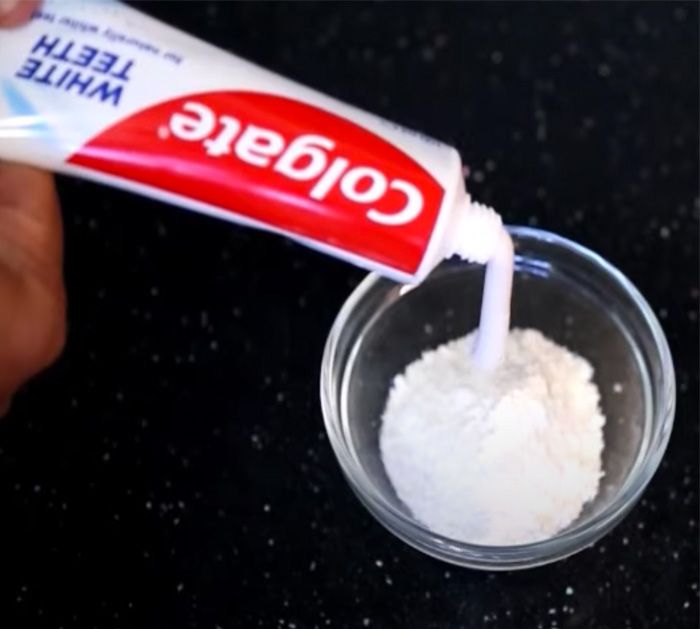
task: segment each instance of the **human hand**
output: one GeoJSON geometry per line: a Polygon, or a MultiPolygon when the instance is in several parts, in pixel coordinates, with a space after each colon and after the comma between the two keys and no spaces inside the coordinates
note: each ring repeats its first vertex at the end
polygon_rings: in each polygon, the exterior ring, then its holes
{"type": "MultiPolygon", "coordinates": [[[[62,231],[60,211],[53,178],[49,173],[27,166],[0,161],[0,416],[8,409],[12,396],[23,383],[53,362],[60,353],[65,341],[65,294],[62,275],[62,231]]],[[[38,0],[0,0],[0,28],[10,28],[23,24],[39,4],[38,0]]]]}

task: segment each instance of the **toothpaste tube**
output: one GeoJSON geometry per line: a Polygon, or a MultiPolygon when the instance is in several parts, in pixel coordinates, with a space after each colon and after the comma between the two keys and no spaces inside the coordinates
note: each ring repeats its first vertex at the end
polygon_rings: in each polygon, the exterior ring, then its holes
{"type": "Polygon", "coordinates": [[[113,185],[210,215],[283,234],[322,251],[404,282],[418,282],[445,257],[455,254],[483,264],[493,255],[502,231],[500,219],[492,210],[471,202],[465,190],[460,159],[456,150],[300,85],[218,49],[117,2],[47,1],[24,28],[0,32],[0,159],[21,161],[56,171],[113,185]]]}

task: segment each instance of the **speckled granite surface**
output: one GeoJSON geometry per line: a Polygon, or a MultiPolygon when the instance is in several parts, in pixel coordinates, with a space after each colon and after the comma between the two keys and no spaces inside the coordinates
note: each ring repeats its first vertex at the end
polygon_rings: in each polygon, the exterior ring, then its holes
{"type": "Polygon", "coordinates": [[[489,574],[457,569],[424,557],[390,536],[366,513],[345,485],[324,434],[317,392],[320,356],[333,316],[363,272],[286,242],[91,184],[61,179],[60,189],[65,212],[70,323],[69,345],[60,363],[25,389],[0,427],[0,626],[9,628],[139,627],[215,629],[265,627],[473,628],[478,627],[623,629],[697,627],[698,607],[698,11],[695,3],[525,4],[259,4],[162,2],[141,5],[146,11],[284,74],[458,146],[471,170],[469,185],[475,196],[499,208],[508,222],[541,226],[573,238],[601,253],[628,274],[652,304],[666,330],[676,363],[679,388],[677,422],[666,457],[644,497],[623,524],[593,548],[556,565],[514,574],[489,574]]]}

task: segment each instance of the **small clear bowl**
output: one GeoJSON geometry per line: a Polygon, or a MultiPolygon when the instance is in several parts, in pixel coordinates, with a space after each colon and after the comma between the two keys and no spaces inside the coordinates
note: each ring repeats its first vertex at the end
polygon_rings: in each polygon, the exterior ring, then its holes
{"type": "Polygon", "coordinates": [[[352,489],[377,520],[398,537],[426,554],[461,566],[493,570],[526,568],[556,561],[589,546],[617,525],[639,498],[660,463],[671,433],[675,406],[675,381],[672,360],[665,336],[648,303],[624,275],[598,255],[573,242],[540,230],[519,227],[510,229],[516,253],[512,308],[512,326],[537,328],[547,336],[592,362],[605,416],[603,463],[604,473],[597,496],[569,527],[549,539],[516,546],[483,546],[452,539],[434,533],[416,519],[396,495],[383,466],[378,443],[380,423],[392,379],[426,350],[463,335],[477,328],[484,269],[477,265],[451,261],[441,264],[420,286],[401,285],[371,273],[354,291],[340,311],[327,340],[321,369],[321,399],[326,428],[338,461],[352,489]]]}

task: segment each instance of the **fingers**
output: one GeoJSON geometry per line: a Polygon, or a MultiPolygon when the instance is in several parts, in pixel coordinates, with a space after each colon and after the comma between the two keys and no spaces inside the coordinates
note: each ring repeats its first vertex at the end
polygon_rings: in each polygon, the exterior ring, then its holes
{"type": "Polygon", "coordinates": [[[27,166],[0,162],[0,414],[17,388],[29,378],[53,362],[60,352],[65,341],[65,294],[62,276],[62,231],[60,211],[52,177],[46,172],[27,166]]]}
{"type": "Polygon", "coordinates": [[[28,21],[32,13],[40,4],[40,0],[0,0],[0,27],[10,28],[18,26],[28,21]]]}

